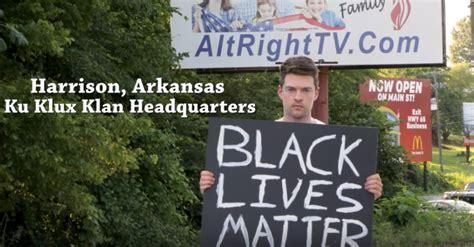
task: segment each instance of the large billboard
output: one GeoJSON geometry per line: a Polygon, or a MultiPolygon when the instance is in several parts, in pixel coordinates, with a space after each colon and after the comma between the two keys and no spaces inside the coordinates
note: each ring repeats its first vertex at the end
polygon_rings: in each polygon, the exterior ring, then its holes
{"type": "Polygon", "coordinates": [[[362,102],[377,101],[384,103],[379,109],[386,115],[389,120],[398,123],[393,130],[394,142],[404,147],[408,154],[408,158],[413,162],[432,161],[432,146],[431,107],[430,101],[431,93],[430,80],[419,80],[399,78],[381,78],[379,79],[368,79],[362,84],[359,87],[362,102]]]}
{"type": "Polygon", "coordinates": [[[316,61],[333,66],[352,67],[370,67],[387,66],[398,67],[410,65],[445,65],[445,56],[443,18],[443,0],[392,0],[388,1],[370,0],[330,0],[211,0],[171,0],[171,6],[177,8],[180,13],[173,16],[171,23],[172,44],[177,52],[189,55],[181,61],[181,68],[198,69],[231,69],[238,68],[251,69],[275,67],[279,63],[292,56],[301,55],[310,57],[316,61]]]}

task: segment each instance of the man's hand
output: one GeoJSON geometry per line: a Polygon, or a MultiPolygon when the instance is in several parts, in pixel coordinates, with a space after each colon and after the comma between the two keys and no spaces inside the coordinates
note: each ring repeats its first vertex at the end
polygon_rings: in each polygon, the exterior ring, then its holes
{"type": "Polygon", "coordinates": [[[202,170],[200,174],[200,178],[199,185],[201,194],[203,194],[205,190],[209,188],[214,185],[215,181],[214,174],[211,172],[206,170],[202,170]]]}
{"type": "Polygon", "coordinates": [[[375,200],[379,198],[382,194],[383,190],[383,184],[380,177],[378,173],[377,173],[367,177],[365,184],[365,190],[366,190],[371,193],[374,194],[374,198],[375,200]]]}

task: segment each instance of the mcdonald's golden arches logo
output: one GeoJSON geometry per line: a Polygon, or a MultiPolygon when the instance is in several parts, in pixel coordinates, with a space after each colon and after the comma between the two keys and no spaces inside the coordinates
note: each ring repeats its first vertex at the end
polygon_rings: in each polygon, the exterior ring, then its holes
{"type": "Polygon", "coordinates": [[[413,137],[412,144],[412,150],[423,150],[423,144],[422,139],[420,135],[416,135],[413,137]]]}

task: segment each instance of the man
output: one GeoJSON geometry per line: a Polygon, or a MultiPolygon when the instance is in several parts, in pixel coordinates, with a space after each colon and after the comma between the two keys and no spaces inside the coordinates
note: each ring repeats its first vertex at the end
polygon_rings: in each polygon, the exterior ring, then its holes
{"type": "MultiPolygon", "coordinates": [[[[311,112],[313,106],[313,102],[317,100],[319,92],[318,70],[314,63],[310,58],[300,56],[287,59],[282,65],[280,69],[280,80],[278,88],[278,93],[283,105],[283,117],[275,121],[302,123],[323,124],[324,123],[312,117],[311,112]]],[[[365,190],[373,194],[376,200],[382,195],[383,185],[379,174],[373,174],[366,179],[365,186],[365,190]]],[[[201,172],[200,183],[199,182],[201,194],[215,183],[214,173],[204,170],[201,172]]]]}

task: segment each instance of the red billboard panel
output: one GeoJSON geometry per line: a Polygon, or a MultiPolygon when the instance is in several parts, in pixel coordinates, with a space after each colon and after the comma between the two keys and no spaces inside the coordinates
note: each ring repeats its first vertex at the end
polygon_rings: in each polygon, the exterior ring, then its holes
{"type": "Polygon", "coordinates": [[[377,101],[385,103],[379,108],[387,117],[390,120],[400,124],[393,129],[392,133],[396,142],[407,150],[408,158],[413,162],[432,161],[431,116],[430,101],[431,95],[430,80],[421,80],[398,78],[381,78],[379,79],[368,79],[362,84],[359,87],[362,102],[377,101]]]}
{"type": "Polygon", "coordinates": [[[464,145],[467,146],[474,146],[474,137],[464,137],[464,145]]]}

